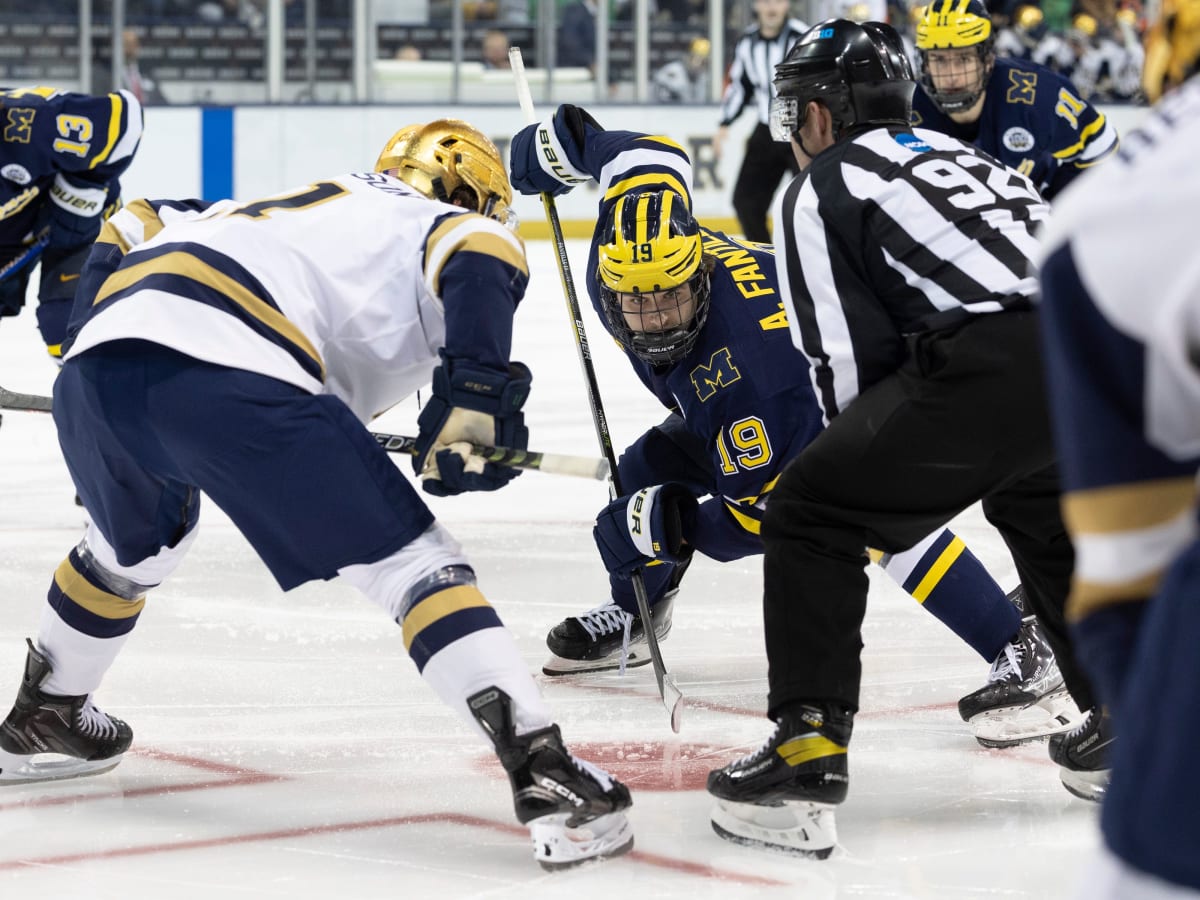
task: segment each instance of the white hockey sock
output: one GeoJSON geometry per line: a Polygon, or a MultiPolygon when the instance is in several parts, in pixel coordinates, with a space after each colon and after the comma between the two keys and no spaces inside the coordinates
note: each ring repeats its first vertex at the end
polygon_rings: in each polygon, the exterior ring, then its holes
{"type": "Polygon", "coordinates": [[[100,638],[87,635],[70,626],[48,604],[44,607],[36,644],[48,658],[53,670],[40,689],[47,694],[70,696],[91,694],[96,690],[127,640],[131,632],[111,638],[100,638]]]}
{"type": "Polygon", "coordinates": [[[487,687],[494,686],[504,690],[513,701],[517,734],[521,734],[549,726],[553,720],[551,713],[519,652],[510,631],[501,627],[475,631],[453,642],[430,657],[421,674],[445,703],[456,711],[480,735],[486,737],[466,704],[466,698],[487,687]]]}

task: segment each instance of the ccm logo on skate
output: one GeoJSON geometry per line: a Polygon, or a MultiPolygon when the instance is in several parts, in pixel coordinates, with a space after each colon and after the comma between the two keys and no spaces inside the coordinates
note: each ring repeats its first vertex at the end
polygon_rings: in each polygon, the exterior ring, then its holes
{"type": "Polygon", "coordinates": [[[573,792],[568,789],[563,785],[543,775],[539,780],[542,787],[551,792],[560,796],[569,802],[574,806],[579,807],[583,805],[584,801],[573,792]]]}

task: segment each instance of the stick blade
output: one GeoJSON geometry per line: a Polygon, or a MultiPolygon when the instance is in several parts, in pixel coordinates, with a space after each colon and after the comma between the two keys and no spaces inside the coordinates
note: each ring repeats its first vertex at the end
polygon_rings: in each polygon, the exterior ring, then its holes
{"type": "Polygon", "coordinates": [[[684,706],[682,693],[678,687],[673,676],[667,672],[663,680],[662,687],[662,698],[665,706],[669,713],[672,731],[677,734],[680,732],[684,706]]]}

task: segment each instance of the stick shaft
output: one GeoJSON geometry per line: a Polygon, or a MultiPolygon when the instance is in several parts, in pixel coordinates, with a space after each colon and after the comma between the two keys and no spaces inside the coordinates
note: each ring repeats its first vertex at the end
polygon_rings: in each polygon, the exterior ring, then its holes
{"type": "MultiPolygon", "coordinates": [[[[598,441],[609,468],[610,500],[623,495],[619,479],[616,459],[587,340],[586,332],[574,284],[562,228],[553,196],[545,191],[541,196],[554,241],[560,277],[569,315],[573,321],[576,346],[585,381],[598,441]]],[[[649,606],[648,594],[641,569],[633,571],[631,579],[661,699],[669,712],[673,731],[679,732],[682,710],[682,695],[663,661],[649,606]]],[[[537,121],[520,49],[512,46],[509,55],[519,102],[528,125],[537,121]]]]}

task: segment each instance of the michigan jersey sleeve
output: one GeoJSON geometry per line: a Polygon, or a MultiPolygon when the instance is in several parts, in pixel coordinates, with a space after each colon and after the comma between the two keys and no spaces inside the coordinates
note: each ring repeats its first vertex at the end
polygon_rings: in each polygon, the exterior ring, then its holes
{"type": "Polygon", "coordinates": [[[1200,274],[1181,215],[1200,201],[1200,186],[1193,160],[1195,142],[1200,138],[1200,84],[1193,83],[1161,106],[1140,134],[1131,135],[1125,151],[1087,180],[1087,188],[1067,193],[1056,208],[1045,236],[1040,266],[1047,365],[1065,488],[1064,512],[1077,552],[1075,580],[1068,612],[1076,620],[1105,605],[1147,598],[1155,591],[1167,565],[1195,536],[1196,473],[1200,458],[1200,274]]]}

